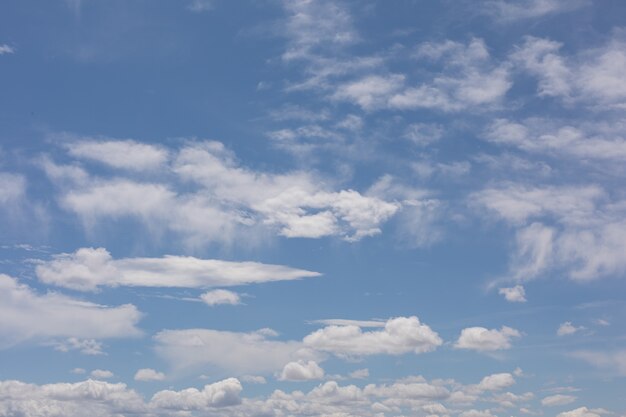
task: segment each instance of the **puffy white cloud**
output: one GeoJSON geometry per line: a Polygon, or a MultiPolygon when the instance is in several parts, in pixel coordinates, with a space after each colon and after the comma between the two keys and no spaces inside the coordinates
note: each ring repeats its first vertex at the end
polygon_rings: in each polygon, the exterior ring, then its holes
{"type": "Polygon", "coordinates": [[[458,415],[460,416],[458,417],[496,417],[496,416],[492,414],[490,410],[480,410],[470,409],[472,410],[464,411],[458,415]]]}
{"type": "Polygon", "coordinates": [[[443,135],[443,130],[442,126],[436,124],[416,123],[408,125],[403,136],[419,146],[426,146],[431,144],[440,140],[443,135]]]}
{"type": "Polygon", "coordinates": [[[97,161],[115,168],[134,170],[140,171],[157,169],[167,162],[168,153],[165,149],[158,146],[145,144],[130,140],[111,140],[106,138],[92,139],[87,139],[81,138],[80,140],[72,141],[66,145],[69,154],[75,157],[85,159],[97,161]]]}
{"type": "Polygon", "coordinates": [[[475,350],[480,352],[493,351],[507,349],[511,348],[511,338],[520,337],[521,333],[517,330],[504,325],[500,330],[494,329],[488,329],[481,327],[472,327],[463,329],[457,341],[454,346],[460,349],[466,349],[475,350]]]}
{"type": "MultiPolygon", "coordinates": [[[[105,248],[82,248],[73,253],[56,255],[49,261],[40,261],[36,268],[37,277],[44,283],[85,291],[92,291],[103,286],[129,286],[197,288],[240,285],[274,281],[289,280],[319,276],[317,272],[296,269],[279,265],[264,264],[255,262],[235,262],[207,259],[200,259],[188,256],[167,256],[160,258],[130,258],[114,259],[105,248]]],[[[216,302],[218,296],[227,296],[226,292],[207,295],[206,303],[216,302]]]]}
{"type": "Polygon", "coordinates": [[[349,373],[349,377],[355,379],[365,379],[369,377],[369,371],[366,367],[362,369],[358,369],[349,373]]]}
{"type": "Polygon", "coordinates": [[[564,412],[558,414],[557,417],[600,417],[602,413],[597,413],[596,410],[591,410],[586,407],[581,407],[570,411],[564,412]]]}
{"type": "Polygon", "coordinates": [[[200,297],[203,302],[210,306],[225,304],[232,305],[237,305],[241,303],[240,296],[236,293],[231,291],[220,289],[204,292],[200,297]]]}
{"type": "Polygon", "coordinates": [[[301,381],[322,379],[324,376],[324,370],[314,361],[302,361],[290,362],[285,365],[280,375],[279,379],[289,381],[301,381]]]}
{"type": "Polygon", "coordinates": [[[229,378],[206,386],[201,390],[190,388],[180,391],[174,391],[166,390],[157,392],[151,399],[152,405],[162,408],[172,410],[202,410],[211,407],[224,407],[238,404],[241,402],[240,395],[242,388],[241,384],[237,378],[229,378]]]}
{"type": "Polygon", "coordinates": [[[560,336],[570,335],[576,333],[581,330],[584,330],[584,327],[580,326],[581,327],[574,326],[571,322],[567,321],[567,322],[562,323],[557,330],[557,335],[560,336]]]}
{"type": "Polygon", "coordinates": [[[553,395],[545,397],[541,400],[541,405],[551,407],[554,406],[560,406],[569,404],[575,401],[577,398],[576,396],[559,394],[555,394],[557,395],[553,395]]]}
{"type": "Polygon", "coordinates": [[[28,384],[18,381],[11,380],[7,381],[0,381],[0,416],[47,417],[78,417],[87,415],[95,417],[108,417],[113,415],[130,414],[142,414],[147,411],[147,407],[142,398],[134,390],[129,390],[125,384],[119,383],[114,384],[102,381],[89,380],[76,383],[60,383],[41,385],[28,384]]]}
{"type": "Polygon", "coordinates": [[[135,327],[142,315],[134,305],[125,305],[114,307],[105,306],[84,301],[56,293],[38,294],[26,285],[21,284],[14,278],[0,274],[0,338],[2,342],[0,346],[5,346],[27,341],[50,341],[60,338],[95,339],[127,337],[138,336],[141,332],[135,327]]]}
{"type": "Polygon", "coordinates": [[[90,376],[97,379],[108,379],[113,378],[114,374],[110,371],[108,370],[96,369],[92,371],[91,370],[90,376]]]}
{"type": "Polygon", "coordinates": [[[335,100],[348,101],[353,102],[366,110],[371,110],[382,107],[386,107],[389,99],[393,94],[397,93],[403,88],[405,77],[397,74],[393,74],[388,76],[381,76],[371,75],[355,81],[349,82],[339,86],[339,87],[332,97],[335,100]]]}
{"type": "Polygon", "coordinates": [[[442,344],[441,338],[428,326],[421,323],[416,316],[410,317],[399,317],[390,319],[386,322],[383,330],[363,332],[357,325],[335,326],[329,326],[311,333],[303,339],[304,344],[314,349],[328,352],[341,356],[358,356],[380,354],[400,355],[411,352],[417,354],[432,351],[442,344]]]}
{"type": "Polygon", "coordinates": [[[526,302],[527,300],[525,296],[525,288],[521,285],[516,285],[513,287],[503,287],[498,290],[499,294],[503,295],[507,301],[512,302],[526,302]]]}
{"type": "Polygon", "coordinates": [[[515,380],[510,373],[498,373],[500,374],[495,374],[484,377],[478,385],[478,389],[486,391],[496,391],[504,389],[509,387],[515,384],[515,380]]]}
{"type": "Polygon", "coordinates": [[[150,368],[144,368],[137,371],[134,376],[134,380],[139,381],[161,381],[165,379],[165,374],[150,368]]]}

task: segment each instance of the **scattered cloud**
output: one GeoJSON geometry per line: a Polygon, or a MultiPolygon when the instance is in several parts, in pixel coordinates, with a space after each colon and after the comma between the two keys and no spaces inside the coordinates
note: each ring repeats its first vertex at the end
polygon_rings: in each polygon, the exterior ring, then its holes
{"type": "Polygon", "coordinates": [[[585,327],[581,326],[580,327],[574,326],[571,322],[567,321],[567,322],[562,323],[557,330],[556,335],[561,336],[571,335],[585,329],[585,327]]]}
{"type": "Polygon", "coordinates": [[[8,54],[12,54],[16,52],[15,48],[7,44],[0,44],[0,55],[8,54]]]}
{"type": "Polygon", "coordinates": [[[295,381],[318,380],[324,378],[324,370],[314,361],[298,361],[296,362],[290,362],[285,365],[279,377],[279,380],[290,381],[295,381]]]}
{"type": "Polygon", "coordinates": [[[153,369],[148,368],[144,368],[137,371],[134,376],[134,380],[139,381],[161,381],[165,379],[165,374],[161,372],[156,371],[153,369]]]}
{"type": "Polygon", "coordinates": [[[516,285],[513,287],[503,287],[498,290],[499,294],[503,295],[507,301],[512,302],[526,302],[527,300],[525,296],[525,288],[521,285],[516,285]]]}
{"type": "Polygon", "coordinates": [[[96,369],[92,371],[91,370],[90,376],[97,379],[108,379],[113,378],[114,374],[110,371],[108,370],[96,369]]]}
{"type": "Polygon", "coordinates": [[[313,349],[331,353],[340,356],[361,356],[379,354],[399,355],[412,352],[416,354],[433,351],[444,342],[429,326],[421,323],[416,316],[411,317],[400,317],[389,319],[385,324],[383,330],[379,330],[363,332],[361,328],[355,325],[335,326],[329,326],[318,330],[305,337],[303,341],[305,345],[313,349]]]}
{"type": "Polygon", "coordinates": [[[545,397],[541,401],[541,405],[551,407],[554,406],[560,406],[569,404],[576,401],[577,397],[570,395],[557,394],[545,397]]]}
{"type": "Polygon", "coordinates": [[[240,296],[236,293],[231,291],[219,289],[218,290],[214,290],[203,293],[200,298],[203,302],[210,306],[220,305],[224,304],[231,305],[236,305],[241,304],[240,296]]]}
{"type": "Polygon", "coordinates": [[[518,330],[505,326],[499,330],[495,329],[488,329],[481,327],[472,327],[463,329],[457,341],[454,346],[459,349],[466,349],[475,350],[481,352],[487,352],[507,349],[511,348],[511,339],[522,336],[518,330]]]}

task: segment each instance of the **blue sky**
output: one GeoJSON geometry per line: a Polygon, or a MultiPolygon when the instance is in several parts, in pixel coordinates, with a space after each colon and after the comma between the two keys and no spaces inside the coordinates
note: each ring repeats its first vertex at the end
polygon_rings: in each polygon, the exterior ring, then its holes
{"type": "Polygon", "coordinates": [[[173,1],[29,0],[1,4],[0,9],[0,416],[197,416],[458,417],[536,416],[583,417],[625,416],[626,331],[626,193],[624,187],[626,148],[626,2],[606,0],[427,1],[187,0],[173,1]]]}

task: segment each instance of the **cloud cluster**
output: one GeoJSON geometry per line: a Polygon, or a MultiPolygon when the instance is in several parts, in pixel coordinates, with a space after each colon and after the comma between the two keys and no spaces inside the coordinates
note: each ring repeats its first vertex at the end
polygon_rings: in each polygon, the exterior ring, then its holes
{"type": "Polygon", "coordinates": [[[69,154],[99,161],[118,169],[120,176],[104,179],[90,175],[82,167],[74,165],[58,165],[49,160],[43,160],[41,165],[59,189],[59,200],[62,207],[78,215],[88,227],[94,227],[99,221],[126,218],[135,218],[151,228],[161,224],[162,232],[171,232],[181,236],[189,243],[220,241],[232,242],[239,232],[271,229],[286,237],[320,238],[327,236],[337,236],[353,241],[380,233],[380,227],[399,210],[399,204],[364,195],[352,189],[334,190],[310,173],[294,172],[279,174],[256,171],[240,166],[233,155],[220,142],[204,142],[190,143],[177,150],[152,149],[147,153],[143,150],[146,145],[135,142],[111,140],[102,140],[96,144],[91,139],[77,138],[68,147],[69,154]],[[162,182],[146,181],[120,171],[131,166],[134,170],[143,171],[161,165],[160,171],[169,173],[162,182]],[[164,165],[168,154],[172,160],[164,165]],[[189,189],[185,193],[176,189],[189,189]],[[124,158],[116,157],[123,152],[124,158]]]}

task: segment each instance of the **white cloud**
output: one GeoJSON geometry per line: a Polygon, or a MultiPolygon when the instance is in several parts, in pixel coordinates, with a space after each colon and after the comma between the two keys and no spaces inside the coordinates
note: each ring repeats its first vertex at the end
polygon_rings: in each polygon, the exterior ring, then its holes
{"type": "Polygon", "coordinates": [[[376,197],[363,195],[352,189],[333,191],[323,180],[305,172],[278,174],[255,171],[239,166],[234,156],[219,142],[189,144],[181,149],[168,167],[170,176],[162,176],[172,182],[175,177],[187,183],[186,192],[180,194],[172,190],[181,184],[139,182],[135,179],[119,178],[104,180],[91,178],[79,183],[68,183],[57,178],[57,186],[61,189],[59,201],[62,207],[77,214],[88,228],[92,229],[100,221],[108,219],[137,218],[155,234],[171,231],[184,238],[189,245],[198,245],[207,241],[232,242],[237,237],[244,237],[246,242],[253,240],[255,231],[260,237],[269,229],[283,236],[317,238],[328,236],[339,236],[350,242],[381,233],[380,227],[400,209],[399,203],[384,201],[376,197]]]}
{"type": "Polygon", "coordinates": [[[488,329],[481,327],[472,327],[463,329],[457,341],[454,346],[460,349],[466,349],[475,350],[481,352],[493,351],[507,349],[511,348],[511,339],[515,337],[520,337],[521,333],[517,330],[504,325],[500,330],[494,329],[488,329]]]}
{"type": "Polygon", "coordinates": [[[369,371],[366,367],[362,369],[358,369],[349,373],[349,377],[355,379],[365,379],[369,377],[369,371]]]}
{"type": "Polygon", "coordinates": [[[73,374],[77,374],[77,375],[81,374],[85,374],[86,372],[86,370],[82,368],[73,368],[70,372],[73,374]]]}
{"type": "Polygon", "coordinates": [[[577,397],[570,395],[557,394],[545,397],[541,401],[541,405],[551,407],[554,406],[560,406],[569,404],[576,401],[577,397]]]}
{"type": "Polygon", "coordinates": [[[605,352],[601,351],[577,351],[572,354],[573,357],[583,360],[599,368],[607,369],[607,370],[618,373],[619,375],[626,376],[626,350],[619,350],[617,351],[609,351],[605,352]]]}
{"type": "Polygon", "coordinates": [[[195,13],[207,12],[212,10],[215,6],[215,0],[193,0],[188,4],[187,9],[195,13]]]}
{"type": "MultiPolygon", "coordinates": [[[[240,285],[275,281],[288,280],[319,276],[317,272],[296,269],[279,265],[264,264],[255,262],[235,262],[207,259],[200,259],[188,256],[167,256],[160,258],[130,258],[114,259],[105,248],[82,248],[73,253],[56,255],[49,261],[40,261],[36,268],[37,277],[44,283],[85,291],[94,291],[99,287],[108,286],[112,287],[119,286],[172,287],[198,288],[240,285]]],[[[216,297],[227,293],[213,293],[204,302],[217,301],[216,297]]]]}
{"type": "Polygon", "coordinates": [[[142,414],[146,412],[147,408],[141,397],[134,390],[129,390],[125,384],[119,383],[114,384],[102,381],[91,380],[75,383],[60,383],[41,385],[28,384],[18,381],[8,380],[10,381],[0,381],[0,415],[7,416],[40,417],[79,417],[88,415],[94,417],[109,417],[113,415],[142,414]]]}
{"type": "Polygon", "coordinates": [[[72,337],[65,340],[52,342],[51,345],[53,345],[56,350],[63,352],[68,352],[74,350],[78,350],[80,353],[88,355],[104,355],[103,347],[101,343],[96,340],[92,339],[80,339],[72,337]]]}
{"type": "Polygon", "coordinates": [[[240,297],[237,293],[226,290],[218,289],[203,293],[200,298],[203,302],[210,306],[225,304],[232,305],[237,305],[241,303],[240,297]]]}
{"type": "Polygon", "coordinates": [[[137,371],[134,376],[134,380],[139,381],[161,381],[165,379],[165,374],[149,368],[144,368],[137,371]]]}
{"type": "Polygon", "coordinates": [[[267,383],[266,379],[262,376],[252,375],[244,375],[239,378],[239,379],[244,382],[255,384],[265,384],[267,383]]]}
{"type": "Polygon", "coordinates": [[[340,319],[324,319],[312,321],[312,323],[322,324],[328,326],[346,326],[369,327],[385,327],[386,321],[370,320],[362,320],[340,319]]]}
{"type": "Polygon", "coordinates": [[[550,155],[561,158],[566,157],[586,160],[590,158],[599,161],[620,162],[626,155],[626,140],[619,130],[603,131],[604,126],[600,124],[587,124],[578,126],[564,125],[559,126],[553,121],[537,118],[533,118],[518,122],[503,119],[498,119],[491,123],[484,132],[484,136],[487,140],[500,145],[513,146],[528,152],[550,155]]]}
{"type": "Polygon", "coordinates": [[[0,172],[0,203],[4,205],[14,204],[24,198],[26,190],[26,179],[21,175],[3,172],[0,172]]]}
{"type": "Polygon", "coordinates": [[[584,330],[585,328],[581,326],[579,327],[574,326],[571,322],[567,321],[567,322],[562,323],[557,330],[556,335],[561,336],[570,335],[576,333],[581,330],[584,330]]]}
{"type": "Polygon", "coordinates": [[[443,130],[442,126],[437,124],[417,123],[413,123],[408,125],[403,136],[419,146],[425,147],[440,140],[443,135],[443,130]]]}
{"type": "Polygon", "coordinates": [[[15,53],[15,48],[9,45],[5,44],[0,44],[0,55],[8,54],[12,54],[15,53]]]}
{"type": "Polygon", "coordinates": [[[386,322],[383,330],[363,332],[357,325],[335,326],[329,326],[311,333],[303,339],[304,344],[314,349],[332,353],[341,356],[359,356],[381,354],[399,355],[412,352],[417,354],[432,351],[443,343],[440,337],[428,326],[421,323],[416,316],[410,317],[399,317],[390,319],[386,322]]]}
{"type": "Polygon", "coordinates": [[[515,380],[510,373],[498,373],[500,374],[495,374],[484,377],[478,385],[478,389],[485,391],[498,391],[511,386],[515,384],[515,380]]]}
{"type": "Polygon", "coordinates": [[[484,190],[474,194],[471,198],[474,202],[486,207],[517,228],[515,252],[512,257],[509,279],[520,281],[536,278],[552,268],[557,268],[574,280],[585,281],[612,276],[622,276],[626,271],[626,245],[621,237],[626,231],[626,223],[623,219],[626,207],[622,201],[612,201],[603,189],[594,185],[587,186],[533,187],[511,184],[484,190]],[[553,223],[548,227],[543,223],[553,223]]]}
{"type": "Polygon", "coordinates": [[[92,371],[91,370],[90,376],[97,379],[109,379],[113,377],[115,375],[110,371],[108,370],[96,369],[92,371]]]}
{"type": "Polygon", "coordinates": [[[246,333],[231,332],[206,329],[188,329],[184,330],[163,330],[155,335],[157,353],[171,364],[175,370],[181,372],[196,371],[207,368],[213,368],[236,375],[272,373],[283,368],[285,364],[301,359],[314,360],[319,356],[305,349],[302,343],[297,341],[290,341],[270,340],[271,332],[261,331],[246,333]]]}
{"type": "Polygon", "coordinates": [[[518,1],[492,0],[485,3],[484,8],[484,12],[503,22],[541,17],[549,15],[572,11],[590,4],[588,0],[570,0],[566,1],[554,0],[526,0],[518,1]]]}
{"type": "Polygon", "coordinates": [[[229,378],[206,386],[201,390],[190,388],[180,391],[176,391],[166,390],[157,392],[151,399],[151,405],[168,410],[203,410],[213,407],[223,407],[235,405],[241,402],[240,395],[242,388],[241,384],[237,378],[229,378]]]}
{"type": "Polygon", "coordinates": [[[316,380],[324,378],[324,370],[314,361],[303,361],[302,360],[295,362],[290,362],[285,365],[278,379],[288,381],[295,381],[316,380]]]}
{"type": "Polygon", "coordinates": [[[139,336],[140,332],[135,326],[141,317],[141,313],[132,305],[125,305],[114,307],[105,306],[84,301],[56,293],[38,294],[26,285],[19,284],[17,280],[9,276],[0,274],[0,334],[4,347],[27,341],[37,341],[48,342],[60,338],[95,339],[127,337],[139,336]]]}
{"type": "Polygon", "coordinates": [[[586,407],[581,407],[570,411],[564,412],[558,414],[557,417],[600,417],[601,415],[600,413],[596,413],[595,410],[591,410],[586,407]]]}
{"type": "Polygon", "coordinates": [[[168,158],[168,152],[163,148],[158,146],[145,144],[130,140],[90,139],[81,138],[73,141],[66,145],[69,154],[77,158],[86,159],[96,161],[118,169],[126,169],[139,171],[152,170],[162,167],[166,162],[168,158]]]}
{"type": "MultiPolygon", "coordinates": [[[[519,67],[524,69],[538,78],[538,92],[540,96],[551,96],[564,99],[567,103],[578,102],[584,103],[592,107],[611,108],[623,109],[626,105],[626,83],[622,76],[622,70],[626,62],[626,53],[624,49],[626,42],[626,37],[623,30],[615,30],[609,40],[605,45],[583,51],[577,55],[564,57],[559,53],[560,43],[546,39],[531,37],[526,37],[523,45],[516,50],[511,56],[511,60],[519,67]]],[[[582,1],[577,4],[587,3],[582,1]]]]}
{"type": "Polygon", "coordinates": [[[358,80],[342,84],[332,96],[334,100],[353,102],[366,110],[372,110],[387,106],[388,99],[400,91],[404,84],[405,77],[397,74],[393,74],[388,76],[381,76],[371,75],[358,80]]]}
{"type": "Polygon", "coordinates": [[[525,288],[521,285],[516,285],[513,287],[508,287],[500,288],[498,292],[505,297],[506,300],[510,302],[526,302],[527,300],[525,296],[525,288]]]}

